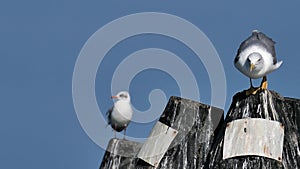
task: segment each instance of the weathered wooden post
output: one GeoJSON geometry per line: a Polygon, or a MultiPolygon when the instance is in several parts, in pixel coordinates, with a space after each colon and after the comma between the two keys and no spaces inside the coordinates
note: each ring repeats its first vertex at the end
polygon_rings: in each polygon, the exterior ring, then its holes
{"type": "Polygon", "coordinates": [[[217,169],[228,168],[234,169],[247,168],[260,168],[273,169],[284,168],[288,169],[293,168],[300,168],[300,154],[299,143],[300,139],[299,135],[300,105],[300,100],[281,97],[277,92],[265,90],[253,95],[246,96],[244,91],[233,96],[233,101],[221,129],[220,130],[209,155],[209,159],[207,168],[217,169]]]}
{"type": "MultiPolygon", "coordinates": [[[[223,121],[223,110],[210,106],[203,104],[190,100],[177,97],[171,97],[164,111],[159,120],[159,122],[164,124],[177,131],[178,132],[175,138],[172,142],[167,151],[157,165],[157,168],[180,168],[184,169],[189,168],[203,168],[205,164],[207,157],[209,151],[214,137],[214,132],[218,125],[220,121],[223,121]]],[[[138,159],[138,167],[142,167],[146,163],[139,163],[142,158],[138,159]]],[[[165,141],[163,140],[157,140],[160,141],[165,141]]]]}
{"type": "Polygon", "coordinates": [[[135,164],[134,160],[136,159],[136,156],[140,149],[142,145],[142,143],[135,142],[122,139],[111,139],[106,150],[106,152],[104,156],[101,164],[100,169],[119,169],[117,168],[124,169],[122,168],[127,169],[135,168],[135,164]]]}

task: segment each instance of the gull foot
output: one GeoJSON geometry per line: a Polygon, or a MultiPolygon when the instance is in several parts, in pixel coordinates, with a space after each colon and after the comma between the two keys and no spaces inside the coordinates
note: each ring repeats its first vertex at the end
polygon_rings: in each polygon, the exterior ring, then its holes
{"type": "Polygon", "coordinates": [[[247,96],[251,95],[255,95],[257,92],[261,90],[261,87],[257,88],[253,87],[250,87],[247,91],[246,89],[246,94],[247,96]]]}
{"type": "Polygon", "coordinates": [[[263,79],[260,86],[261,90],[266,90],[268,85],[266,77],[267,76],[263,77],[263,79]]]}

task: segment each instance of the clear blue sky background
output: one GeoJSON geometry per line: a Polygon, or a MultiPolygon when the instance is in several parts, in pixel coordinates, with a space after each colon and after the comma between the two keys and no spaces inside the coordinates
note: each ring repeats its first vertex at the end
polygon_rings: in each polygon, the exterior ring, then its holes
{"type": "MultiPolygon", "coordinates": [[[[269,76],[269,88],[278,92],[284,96],[300,98],[299,62],[300,14],[300,2],[251,1],[244,3],[239,1],[221,2],[175,1],[94,1],[62,0],[44,1],[40,0],[16,1],[3,0],[0,4],[0,78],[0,103],[0,168],[7,169],[27,168],[32,169],[93,169],[98,168],[102,160],[104,150],[95,144],[86,134],[81,127],[74,110],[72,96],[72,76],[75,62],[80,51],[84,44],[91,35],[100,28],[111,21],[123,16],[139,12],[162,12],[176,15],[189,21],[201,29],[213,43],[219,54],[225,70],[227,81],[227,96],[225,113],[230,105],[232,96],[237,92],[243,90],[249,86],[249,80],[234,68],[233,61],[237,49],[241,41],[248,37],[253,29],[259,29],[275,40],[278,59],[284,61],[281,68],[269,76]]],[[[200,70],[197,79],[201,84],[199,88],[201,96],[201,102],[210,103],[210,86],[207,74],[201,63],[195,63],[193,59],[187,59],[192,53],[183,45],[166,37],[145,35],[132,38],[117,45],[107,56],[106,64],[100,66],[96,81],[96,93],[99,106],[103,113],[114,103],[110,100],[110,82],[113,70],[118,63],[130,53],[143,48],[156,47],[172,51],[184,59],[191,68],[200,70]]],[[[163,72],[155,70],[151,70],[140,73],[133,81],[130,89],[133,99],[133,105],[142,110],[149,108],[148,94],[152,89],[159,88],[166,92],[166,96],[179,95],[176,81],[163,72]]],[[[128,127],[128,135],[135,136],[147,136],[153,124],[133,124],[128,127]]],[[[260,82],[255,80],[256,86],[260,82]]]]}

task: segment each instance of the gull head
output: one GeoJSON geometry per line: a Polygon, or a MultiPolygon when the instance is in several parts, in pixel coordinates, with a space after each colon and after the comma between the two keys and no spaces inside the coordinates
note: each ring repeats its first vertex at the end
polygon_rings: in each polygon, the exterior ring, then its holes
{"type": "Polygon", "coordinates": [[[262,55],[256,52],[251,53],[249,56],[248,55],[246,66],[247,64],[247,70],[248,68],[249,72],[254,73],[259,71],[263,68],[264,64],[264,61],[262,55]]]}
{"type": "Polygon", "coordinates": [[[130,96],[128,92],[126,91],[122,91],[120,92],[116,95],[114,96],[112,96],[110,97],[118,100],[128,101],[129,103],[130,99],[130,96]]]}

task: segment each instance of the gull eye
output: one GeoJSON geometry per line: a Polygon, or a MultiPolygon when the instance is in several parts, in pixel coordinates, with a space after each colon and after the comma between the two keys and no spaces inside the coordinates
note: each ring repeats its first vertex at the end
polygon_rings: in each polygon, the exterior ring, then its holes
{"type": "Polygon", "coordinates": [[[123,98],[127,98],[127,95],[123,94],[121,94],[120,97],[123,98]]]}

